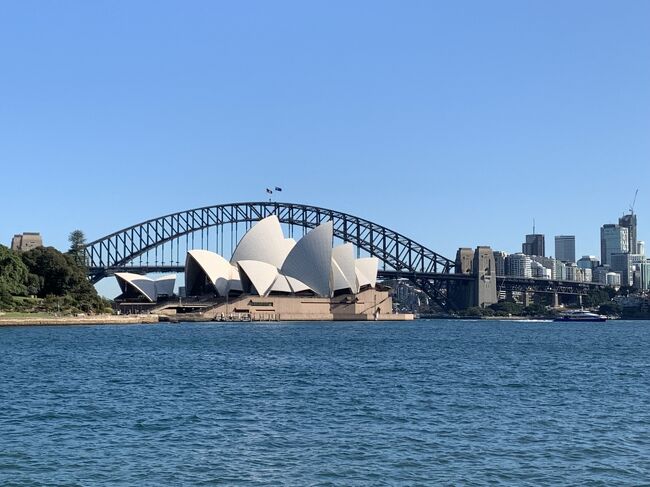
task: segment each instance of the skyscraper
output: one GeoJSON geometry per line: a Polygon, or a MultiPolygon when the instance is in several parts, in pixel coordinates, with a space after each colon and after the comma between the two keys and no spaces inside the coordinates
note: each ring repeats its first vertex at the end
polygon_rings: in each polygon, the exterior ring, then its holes
{"type": "Polygon", "coordinates": [[[628,229],[628,252],[635,253],[637,249],[637,217],[635,213],[630,213],[619,218],[619,226],[623,227],[628,229]]]}
{"type": "Polygon", "coordinates": [[[536,256],[545,256],[545,240],[543,234],[527,234],[526,237],[526,241],[522,245],[522,253],[529,256],[535,255],[536,256]]]}
{"type": "Polygon", "coordinates": [[[614,254],[630,253],[628,228],[615,224],[606,224],[601,227],[601,264],[611,264],[611,256],[614,254]]]}
{"type": "Polygon", "coordinates": [[[555,236],[555,258],[563,262],[575,262],[575,236],[571,235],[561,235],[559,236],[555,236]]]}

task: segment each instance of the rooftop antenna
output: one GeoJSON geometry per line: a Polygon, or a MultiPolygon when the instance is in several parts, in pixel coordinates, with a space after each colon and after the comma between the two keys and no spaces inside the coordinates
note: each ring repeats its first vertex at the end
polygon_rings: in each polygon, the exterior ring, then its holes
{"type": "Polygon", "coordinates": [[[633,214],[634,210],[634,208],[638,193],[639,189],[637,188],[635,192],[635,194],[631,205],[629,209],[630,210],[630,214],[633,214]]]}
{"type": "Polygon", "coordinates": [[[535,218],[533,218],[533,234],[537,233],[534,231],[536,230],[535,225],[535,218]]]}

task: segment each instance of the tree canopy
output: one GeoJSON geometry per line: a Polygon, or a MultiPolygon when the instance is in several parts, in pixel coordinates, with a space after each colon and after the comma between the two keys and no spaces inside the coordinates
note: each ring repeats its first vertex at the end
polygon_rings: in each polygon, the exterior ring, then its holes
{"type": "Polygon", "coordinates": [[[3,245],[0,245],[0,293],[12,295],[22,296],[27,294],[27,287],[29,271],[18,254],[3,245]]]}
{"type": "Polygon", "coordinates": [[[67,253],[72,256],[75,261],[78,265],[85,265],[84,250],[86,239],[84,233],[78,229],[73,231],[69,235],[68,240],[70,243],[70,247],[67,253]]]}
{"type": "Polygon", "coordinates": [[[23,253],[13,251],[0,244],[0,309],[15,309],[21,297],[36,296],[46,305],[55,302],[58,310],[62,302],[67,309],[89,312],[103,310],[107,303],[99,297],[94,287],[87,278],[85,266],[79,256],[83,257],[83,232],[76,231],[71,234],[72,249],[80,250],[81,254],[72,252],[64,254],[52,247],[39,247],[23,253]]]}

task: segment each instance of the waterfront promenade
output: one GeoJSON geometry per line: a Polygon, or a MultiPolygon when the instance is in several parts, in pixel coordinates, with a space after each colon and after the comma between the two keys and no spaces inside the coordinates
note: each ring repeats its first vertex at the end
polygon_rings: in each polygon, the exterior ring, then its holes
{"type": "Polygon", "coordinates": [[[106,325],[129,324],[148,324],[160,322],[158,315],[152,314],[122,315],[110,315],[106,314],[102,315],[86,316],[59,316],[36,314],[31,315],[27,314],[22,314],[21,316],[7,315],[0,314],[0,326],[45,326],[68,325],[106,325]]]}

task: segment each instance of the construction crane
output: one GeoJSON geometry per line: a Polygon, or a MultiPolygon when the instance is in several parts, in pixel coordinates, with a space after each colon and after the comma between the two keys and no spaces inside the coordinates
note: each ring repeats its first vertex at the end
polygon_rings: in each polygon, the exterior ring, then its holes
{"type": "Polygon", "coordinates": [[[630,214],[633,214],[634,208],[638,193],[639,189],[636,189],[634,197],[631,205],[629,209],[630,210],[630,214]]]}

